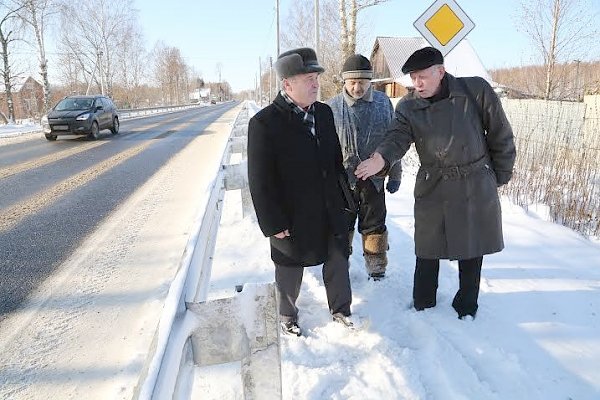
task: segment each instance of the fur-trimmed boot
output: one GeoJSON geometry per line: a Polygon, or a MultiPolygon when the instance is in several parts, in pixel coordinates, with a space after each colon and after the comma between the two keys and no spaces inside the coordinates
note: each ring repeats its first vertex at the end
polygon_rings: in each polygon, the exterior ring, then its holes
{"type": "Polygon", "coordinates": [[[384,277],[388,261],[387,259],[388,241],[388,232],[386,231],[380,234],[362,234],[364,255],[366,268],[370,278],[378,280],[384,277]]]}

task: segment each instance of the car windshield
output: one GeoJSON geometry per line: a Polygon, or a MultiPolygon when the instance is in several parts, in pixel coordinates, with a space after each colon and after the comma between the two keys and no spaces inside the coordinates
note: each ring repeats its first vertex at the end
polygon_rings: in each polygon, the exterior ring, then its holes
{"type": "Polygon", "coordinates": [[[58,111],[65,111],[82,110],[91,109],[93,102],[93,98],[67,98],[62,100],[56,105],[55,110],[58,111]]]}

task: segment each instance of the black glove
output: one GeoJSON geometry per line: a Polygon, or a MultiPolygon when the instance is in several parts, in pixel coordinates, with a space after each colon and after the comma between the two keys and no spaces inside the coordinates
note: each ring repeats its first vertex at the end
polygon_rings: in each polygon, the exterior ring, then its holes
{"type": "Polygon", "coordinates": [[[386,187],[387,191],[390,193],[394,193],[398,190],[401,183],[401,181],[399,180],[394,180],[388,179],[388,181],[386,187]]]}

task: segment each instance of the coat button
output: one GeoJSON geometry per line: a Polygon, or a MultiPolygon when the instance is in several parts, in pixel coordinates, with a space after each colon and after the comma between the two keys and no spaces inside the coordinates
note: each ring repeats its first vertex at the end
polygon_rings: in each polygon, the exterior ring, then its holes
{"type": "Polygon", "coordinates": [[[447,175],[443,175],[443,180],[448,180],[449,178],[449,176],[447,175]]]}

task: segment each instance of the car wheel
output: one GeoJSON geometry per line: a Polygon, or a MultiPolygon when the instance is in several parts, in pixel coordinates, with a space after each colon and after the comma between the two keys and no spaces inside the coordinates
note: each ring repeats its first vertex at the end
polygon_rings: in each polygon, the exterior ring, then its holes
{"type": "Polygon", "coordinates": [[[99,137],[99,130],[98,123],[93,121],[90,133],[87,137],[91,140],[97,140],[99,137]]]}
{"type": "Polygon", "coordinates": [[[110,130],[111,130],[112,134],[117,134],[119,131],[119,127],[120,127],[118,118],[116,116],[113,120],[113,122],[112,126],[110,130]]]}
{"type": "Polygon", "coordinates": [[[45,133],[45,138],[49,141],[54,141],[58,138],[57,137],[56,135],[46,134],[45,133]]]}

